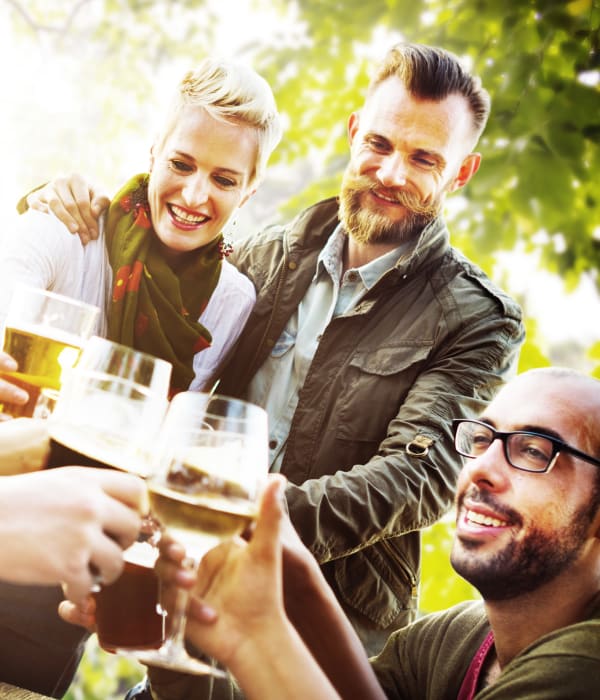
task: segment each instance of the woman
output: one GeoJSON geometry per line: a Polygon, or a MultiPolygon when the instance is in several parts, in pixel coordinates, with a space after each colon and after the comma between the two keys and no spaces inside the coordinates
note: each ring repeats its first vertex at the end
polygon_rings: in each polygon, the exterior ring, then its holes
{"type": "Polygon", "coordinates": [[[182,79],[163,128],[152,146],[149,173],[134,176],[118,191],[101,223],[99,239],[84,246],[55,218],[32,210],[20,218],[17,232],[6,241],[0,266],[0,320],[6,311],[14,283],[21,281],[96,304],[104,311],[97,333],[167,360],[173,364],[172,391],[205,388],[236,340],[253,306],[255,294],[252,284],[224,259],[228,251],[221,232],[233,213],[253,195],[271,154],[282,133],[273,95],[266,82],[247,66],[229,61],[207,59],[182,79]]]}
{"type": "MultiPolygon", "coordinates": [[[[182,79],[163,128],[151,148],[150,173],[133,177],[116,195],[102,223],[99,238],[83,246],[56,217],[32,210],[19,218],[18,229],[4,242],[0,271],[0,323],[5,312],[15,283],[22,281],[98,305],[103,311],[97,333],[167,360],[173,364],[172,391],[209,387],[217,370],[236,340],[255,302],[254,286],[224,259],[227,250],[220,232],[237,208],[243,205],[254,192],[264,172],[269,155],[280,139],[281,127],[272,93],[266,82],[247,67],[233,62],[207,59],[182,79]]],[[[0,594],[0,623],[5,649],[0,660],[0,677],[51,696],[64,693],[76,669],[85,641],[82,631],[60,622],[55,611],[61,595],[53,589],[31,589],[30,593],[3,585],[0,594]]]]}

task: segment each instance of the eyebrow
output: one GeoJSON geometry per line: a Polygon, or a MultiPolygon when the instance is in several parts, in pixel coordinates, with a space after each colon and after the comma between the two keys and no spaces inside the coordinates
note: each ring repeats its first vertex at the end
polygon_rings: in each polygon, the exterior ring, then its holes
{"type": "MultiPolygon", "coordinates": [[[[565,438],[558,432],[545,426],[542,426],[534,424],[527,424],[517,427],[516,427],[509,431],[499,431],[502,432],[531,432],[541,434],[560,441],[566,443],[565,438]]],[[[478,419],[484,423],[497,430],[497,426],[494,421],[484,416],[478,419]]]]}
{"type": "MultiPolygon", "coordinates": [[[[241,177],[245,175],[242,171],[238,171],[234,169],[225,167],[217,167],[214,169],[220,173],[227,173],[241,177]]],[[[189,160],[196,162],[195,158],[186,152],[175,150],[171,153],[176,156],[183,157],[189,160]]]]}

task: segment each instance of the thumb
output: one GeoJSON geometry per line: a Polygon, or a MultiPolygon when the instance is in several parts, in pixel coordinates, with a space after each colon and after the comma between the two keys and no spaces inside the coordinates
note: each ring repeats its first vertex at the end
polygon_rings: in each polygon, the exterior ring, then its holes
{"type": "Polygon", "coordinates": [[[280,534],[283,515],[283,494],[286,481],[282,475],[271,475],[261,497],[256,525],[249,546],[257,556],[277,561],[281,557],[280,534]]]}
{"type": "Polygon", "coordinates": [[[107,209],[110,203],[110,198],[106,195],[102,193],[98,193],[92,192],[92,196],[91,207],[93,212],[95,216],[99,216],[105,209],[107,209]]]}

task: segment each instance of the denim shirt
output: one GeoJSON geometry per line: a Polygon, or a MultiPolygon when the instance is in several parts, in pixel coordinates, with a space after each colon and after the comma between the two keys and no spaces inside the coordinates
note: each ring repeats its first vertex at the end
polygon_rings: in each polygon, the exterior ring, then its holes
{"type": "Polygon", "coordinates": [[[269,356],[255,375],[248,388],[246,399],[266,408],[269,419],[269,458],[271,471],[280,471],[290,426],[297,406],[299,393],[323,333],[332,319],[351,311],[386,272],[394,267],[411,246],[404,244],[357,268],[351,268],[342,275],[343,257],[347,235],[339,223],[330,236],[318,257],[315,274],[309,287],[297,310],[291,317],[269,356]]]}

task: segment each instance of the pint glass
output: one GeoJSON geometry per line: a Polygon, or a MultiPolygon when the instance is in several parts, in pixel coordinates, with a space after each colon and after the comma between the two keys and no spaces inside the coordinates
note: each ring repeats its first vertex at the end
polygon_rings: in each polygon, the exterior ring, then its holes
{"type": "Polygon", "coordinates": [[[41,289],[20,285],[15,288],[3,328],[3,350],[14,358],[18,364],[17,372],[0,372],[1,377],[25,389],[29,394],[29,402],[23,406],[12,404],[4,404],[1,411],[12,416],[32,417],[41,391],[59,392],[64,372],[73,366],[79,355],[83,343],[92,335],[100,312],[99,308],[74,299],[41,289]]]}

